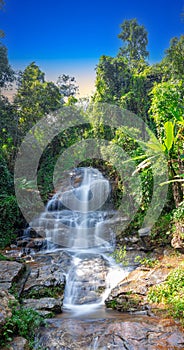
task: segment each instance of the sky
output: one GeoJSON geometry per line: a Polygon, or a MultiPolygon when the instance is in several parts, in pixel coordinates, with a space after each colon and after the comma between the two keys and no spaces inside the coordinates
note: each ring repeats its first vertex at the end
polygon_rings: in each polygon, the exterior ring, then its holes
{"type": "Polygon", "coordinates": [[[120,24],[126,19],[137,18],[139,24],[144,25],[148,33],[148,38],[149,42],[148,49],[150,53],[149,60],[151,64],[160,61],[164,55],[164,52],[169,46],[170,39],[175,36],[179,37],[184,31],[184,17],[182,18],[181,14],[184,9],[184,0],[74,0],[66,1],[60,0],[5,0],[5,7],[0,13],[0,27],[5,33],[5,38],[1,40],[7,46],[9,61],[13,68],[17,70],[24,69],[30,62],[35,61],[46,75],[46,79],[50,81],[56,81],[58,76],[64,74],[68,74],[75,77],[80,89],[81,96],[89,95],[94,91],[95,69],[101,55],[106,55],[115,56],[123,42],[117,37],[120,32],[120,24]]]}

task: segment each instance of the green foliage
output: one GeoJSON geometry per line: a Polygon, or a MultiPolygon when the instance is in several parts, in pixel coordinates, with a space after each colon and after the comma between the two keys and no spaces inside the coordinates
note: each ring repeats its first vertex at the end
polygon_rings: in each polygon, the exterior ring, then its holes
{"type": "Polygon", "coordinates": [[[116,309],[117,305],[118,304],[116,300],[112,300],[108,301],[105,301],[106,307],[109,308],[116,309]]]}
{"type": "Polygon", "coordinates": [[[63,104],[60,92],[58,87],[52,82],[46,82],[45,79],[44,74],[33,61],[30,65],[28,65],[24,71],[19,73],[18,82],[18,90],[15,96],[14,103],[14,107],[18,116],[18,122],[19,134],[21,138],[39,119],[47,114],[52,111],[59,109],[63,104]]]}
{"type": "Polygon", "coordinates": [[[119,245],[114,251],[111,255],[115,260],[117,263],[121,263],[123,266],[127,266],[128,265],[128,261],[127,256],[126,246],[123,247],[119,245]]]}
{"type": "Polygon", "coordinates": [[[165,136],[164,143],[167,150],[170,151],[173,145],[174,139],[175,139],[174,136],[174,125],[171,121],[167,121],[164,125],[165,132],[165,136]]]}
{"type": "Polygon", "coordinates": [[[70,77],[69,75],[64,74],[61,76],[59,76],[57,81],[56,84],[59,89],[61,96],[64,102],[70,105],[73,103],[77,102],[77,100],[75,97],[79,89],[77,85],[76,86],[76,81],[74,77],[70,77]]]}
{"type": "Polygon", "coordinates": [[[152,268],[156,266],[157,265],[159,261],[158,260],[154,258],[150,258],[149,256],[143,258],[139,256],[136,256],[135,261],[136,262],[137,262],[142,265],[146,267],[152,268]]]}
{"type": "Polygon", "coordinates": [[[121,25],[121,33],[117,36],[124,41],[124,45],[121,49],[120,47],[120,52],[119,54],[127,57],[130,62],[135,61],[144,60],[149,54],[147,50],[146,49],[148,42],[147,33],[144,26],[139,25],[136,19],[133,19],[129,20],[125,20],[121,25]]]}
{"type": "Polygon", "coordinates": [[[37,289],[31,289],[27,292],[25,294],[26,298],[37,299],[47,297],[56,298],[60,297],[63,293],[63,286],[53,286],[51,287],[41,287],[37,289]]]}
{"type": "Polygon", "coordinates": [[[0,88],[3,88],[7,86],[8,84],[13,82],[14,78],[14,73],[10,65],[9,64],[7,54],[7,48],[3,45],[0,42],[0,88]]]}
{"type": "Polygon", "coordinates": [[[23,225],[23,220],[18,207],[16,197],[13,195],[7,195],[5,194],[0,196],[0,214],[1,218],[0,225],[0,248],[3,248],[10,244],[13,238],[14,239],[15,237],[15,233],[16,229],[17,229],[23,225]]]}
{"type": "Polygon", "coordinates": [[[97,77],[96,78],[96,92],[93,98],[95,102],[103,102],[114,103],[118,104],[121,96],[129,91],[129,88],[131,80],[130,67],[129,69],[128,63],[124,57],[115,57],[115,58],[108,56],[103,55],[100,59],[99,63],[96,70],[97,77]]]}
{"type": "Polygon", "coordinates": [[[34,310],[30,308],[16,307],[15,306],[12,310],[12,316],[6,319],[6,324],[2,327],[1,334],[0,345],[3,346],[13,339],[14,336],[21,336],[25,338],[29,341],[30,347],[33,348],[35,333],[38,328],[39,327],[44,324],[44,322],[43,317],[42,317],[34,310]]]}
{"type": "Polygon", "coordinates": [[[7,258],[7,257],[0,253],[0,261],[7,261],[12,259],[7,258]]]}
{"type": "Polygon", "coordinates": [[[183,65],[184,49],[184,35],[181,35],[180,38],[175,37],[171,39],[170,43],[170,47],[166,50],[166,56],[163,61],[162,63],[164,67],[165,71],[165,75],[167,79],[184,79],[184,69],[183,65]]]}
{"type": "Polygon", "coordinates": [[[170,179],[169,179],[172,184],[173,194],[174,199],[176,208],[183,199],[184,189],[181,184],[183,180],[182,178],[183,170],[183,160],[181,156],[183,145],[184,138],[183,133],[184,129],[183,108],[182,106],[183,102],[184,94],[183,81],[178,81],[176,82],[171,81],[167,82],[163,82],[155,85],[151,92],[152,96],[152,102],[150,110],[151,115],[154,120],[156,124],[158,138],[166,157],[168,161],[168,167],[170,179]]]}
{"type": "Polygon", "coordinates": [[[172,214],[173,218],[174,221],[177,222],[179,221],[184,222],[184,201],[182,202],[181,202],[177,209],[173,210],[172,214]]]}
{"type": "Polygon", "coordinates": [[[163,303],[167,305],[169,313],[176,318],[180,319],[183,324],[184,322],[184,268],[183,263],[182,265],[169,274],[167,280],[163,283],[157,286],[153,287],[149,290],[148,299],[150,301],[154,303],[163,303]]]}
{"type": "Polygon", "coordinates": [[[14,142],[16,135],[16,118],[14,114],[13,108],[11,104],[6,97],[2,96],[0,96],[0,131],[1,129],[0,136],[0,164],[2,161],[2,157],[6,159],[8,166],[12,168],[12,159],[14,155],[15,150],[15,146],[14,142]]]}
{"type": "Polygon", "coordinates": [[[1,196],[6,195],[11,195],[13,188],[13,177],[8,168],[7,163],[4,157],[0,153],[0,176],[1,180],[0,185],[0,194],[1,196]]]}
{"type": "Polygon", "coordinates": [[[160,216],[158,221],[156,222],[151,231],[151,239],[153,243],[153,245],[156,244],[162,245],[170,243],[171,239],[172,224],[171,223],[172,219],[172,215],[169,211],[169,213],[165,212],[167,213],[162,213],[162,215],[160,216]]]}
{"type": "MultiPolygon", "coordinates": [[[[152,100],[152,104],[150,109],[150,113],[157,125],[157,128],[160,129],[166,121],[172,120],[174,119],[179,122],[183,120],[182,115],[183,117],[183,111],[182,104],[184,93],[183,81],[169,81],[167,82],[163,82],[155,84],[151,92],[152,100]]],[[[162,136],[161,131],[159,134],[162,136]]]]}

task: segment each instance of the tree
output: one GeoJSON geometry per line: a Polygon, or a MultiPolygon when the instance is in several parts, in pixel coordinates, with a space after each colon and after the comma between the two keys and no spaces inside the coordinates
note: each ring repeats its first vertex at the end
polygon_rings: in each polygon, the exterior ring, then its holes
{"type": "MultiPolygon", "coordinates": [[[[6,87],[8,83],[11,83],[14,79],[14,73],[10,66],[8,62],[7,51],[6,47],[0,43],[0,89],[6,87]]],[[[0,0],[0,10],[2,9],[4,5],[4,1],[2,0],[0,0]]],[[[4,38],[4,34],[3,30],[0,30],[0,38],[4,38]]]]}
{"type": "Polygon", "coordinates": [[[13,82],[14,78],[14,73],[12,69],[9,64],[7,55],[7,51],[6,47],[1,44],[0,45],[0,88],[5,88],[9,83],[13,82]]]}
{"type": "Polygon", "coordinates": [[[117,104],[122,95],[128,91],[130,86],[131,75],[130,70],[128,66],[127,60],[123,57],[116,57],[114,58],[109,56],[101,56],[99,63],[96,69],[97,76],[96,79],[96,92],[94,98],[94,102],[106,102],[111,103],[116,102],[117,104]]]}
{"type": "Polygon", "coordinates": [[[167,79],[184,79],[184,66],[183,62],[184,56],[184,35],[180,35],[182,36],[180,38],[174,37],[170,42],[170,46],[166,51],[166,56],[163,60],[162,64],[165,68],[166,74],[165,74],[167,79]]]}
{"type": "Polygon", "coordinates": [[[157,135],[159,140],[162,145],[162,148],[168,160],[168,166],[170,178],[172,185],[173,191],[173,195],[175,202],[177,208],[182,201],[184,193],[184,188],[182,185],[183,179],[182,179],[184,167],[183,160],[184,129],[183,107],[184,95],[184,89],[182,81],[176,82],[169,81],[167,82],[163,82],[155,85],[151,93],[152,97],[152,101],[150,111],[150,115],[154,120],[156,124],[157,135]]]}
{"type": "Polygon", "coordinates": [[[159,68],[155,65],[151,66],[145,63],[141,62],[135,67],[131,69],[132,74],[131,75],[129,91],[121,96],[121,106],[134,113],[140,117],[146,122],[148,122],[150,127],[152,128],[152,124],[148,114],[148,109],[149,111],[151,101],[150,92],[155,82],[161,82],[162,78],[162,74],[159,68]]]}
{"type": "Polygon", "coordinates": [[[16,113],[18,117],[19,129],[22,135],[26,132],[42,117],[47,114],[51,111],[54,111],[60,108],[62,104],[61,101],[61,95],[58,87],[52,82],[46,82],[45,79],[44,74],[36,64],[33,62],[27,66],[25,70],[19,74],[18,83],[18,88],[17,93],[14,100],[14,106],[16,113]]]}
{"type": "Polygon", "coordinates": [[[148,56],[149,54],[147,50],[146,49],[148,43],[147,32],[144,26],[138,24],[137,20],[136,19],[132,19],[130,20],[126,20],[121,24],[121,28],[122,30],[118,37],[123,40],[124,44],[120,49],[119,55],[122,56],[120,55],[127,57],[128,61],[130,62],[142,60],[144,61],[148,56]]]}
{"type": "Polygon", "coordinates": [[[76,83],[75,77],[71,77],[68,75],[63,74],[62,76],[59,76],[57,81],[56,84],[59,89],[61,95],[63,100],[64,101],[69,104],[75,103],[77,101],[76,98],[76,94],[77,94],[79,89],[76,83]]]}

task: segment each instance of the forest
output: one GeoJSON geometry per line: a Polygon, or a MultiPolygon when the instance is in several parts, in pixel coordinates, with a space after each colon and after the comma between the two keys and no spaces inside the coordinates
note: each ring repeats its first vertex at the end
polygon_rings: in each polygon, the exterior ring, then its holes
{"type": "MultiPolygon", "coordinates": [[[[14,168],[18,150],[25,136],[34,125],[45,116],[67,107],[72,111],[77,110],[84,122],[76,126],[70,127],[56,135],[43,152],[38,169],[38,185],[44,204],[54,190],[52,180],[54,167],[61,152],[67,149],[77,142],[91,138],[98,140],[108,140],[109,145],[104,152],[101,148],[101,153],[106,152],[104,157],[82,159],[82,164],[99,168],[109,177],[114,180],[113,201],[116,208],[120,205],[129,173],[125,174],[123,179],[118,173],[118,161],[114,164],[112,148],[115,144],[119,147],[116,156],[118,160],[122,149],[134,161],[136,168],[135,172],[139,174],[141,181],[141,186],[135,196],[142,197],[140,205],[134,217],[127,228],[127,233],[140,229],[153,195],[153,175],[162,172],[162,163],[154,160],[154,170],[152,169],[151,158],[157,151],[157,159],[162,152],[167,164],[168,177],[166,183],[158,184],[163,187],[167,185],[167,197],[161,212],[151,231],[152,239],[160,244],[172,243],[174,247],[184,250],[183,215],[184,204],[183,199],[184,188],[183,183],[183,162],[184,156],[183,147],[184,135],[183,103],[184,89],[184,68],[183,64],[184,50],[184,36],[172,38],[162,61],[155,64],[149,64],[148,39],[148,34],[144,26],[140,25],[136,19],[124,21],[121,25],[121,30],[119,37],[122,41],[122,45],[115,57],[101,55],[96,70],[95,94],[87,99],[78,97],[78,87],[74,78],[66,74],[59,76],[57,82],[46,81],[44,73],[35,62],[31,62],[23,71],[15,72],[9,64],[7,48],[1,42],[0,51],[0,81],[1,93],[0,97],[1,109],[0,154],[1,188],[0,195],[1,199],[0,210],[1,215],[0,230],[0,245],[2,249],[12,243],[18,233],[26,227],[26,222],[17,204],[14,188],[14,168]],[[98,110],[100,105],[115,106],[122,110],[130,112],[134,125],[126,126],[106,125],[98,110]],[[144,140],[144,146],[139,142],[136,127],[137,122],[134,115],[143,121],[151,133],[152,141],[144,140]],[[11,100],[7,98],[7,91],[13,89],[11,100]]],[[[31,190],[31,183],[25,183],[27,179],[22,179],[22,187],[31,190]]],[[[159,194],[155,206],[154,211],[160,199],[159,194]]]]}
{"type": "MultiPolygon", "coordinates": [[[[147,229],[149,233],[149,253],[160,248],[162,252],[168,247],[181,264],[178,267],[176,261],[171,273],[164,282],[148,291],[148,300],[154,303],[165,302],[171,315],[183,322],[184,302],[183,298],[184,276],[182,257],[184,250],[184,81],[184,36],[171,38],[170,45],[164,53],[161,61],[153,64],[149,62],[148,35],[147,29],[134,18],[124,21],[120,26],[119,38],[121,45],[115,57],[102,55],[96,67],[95,93],[87,98],[80,97],[76,79],[65,72],[59,75],[56,82],[46,80],[45,75],[36,62],[32,62],[22,71],[15,71],[11,66],[8,59],[8,48],[3,45],[3,31],[0,32],[1,39],[0,48],[0,218],[0,260],[6,260],[5,251],[15,246],[17,242],[29,224],[22,207],[29,212],[40,206],[35,195],[38,190],[44,206],[55,192],[53,181],[54,175],[58,182],[65,172],[77,167],[96,167],[111,183],[111,203],[113,210],[117,210],[122,217],[126,217],[128,224],[118,233],[114,257],[119,264],[126,260],[126,246],[122,243],[122,238],[140,234],[147,229]],[[24,150],[24,140],[31,140],[33,132],[37,143],[43,151],[40,157],[35,181],[24,168],[20,169],[17,159],[24,150]],[[34,209],[28,201],[34,198],[34,209]],[[59,163],[62,174],[55,170],[59,163]],[[42,121],[48,121],[48,125],[42,124],[42,121]]],[[[13,309],[13,316],[3,329],[3,345],[11,339],[7,329],[12,333],[24,336],[29,340],[34,338],[34,331],[41,324],[34,310],[13,309]]],[[[151,258],[145,249],[145,258],[138,261],[147,268],[153,268],[160,262],[151,258]]],[[[32,148],[31,154],[27,153],[28,165],[32,162],[37,150],[30,142],[28,150],[32,148]]],[[[111,299],[107,307],[118,309],[116,299],[111,299]]],[[[44,296],[54,296],[54,286],[50,293],[44,296]]],[[[131,299],[131,290],[126,293],[131,299]]],[[[12,294],[17,294],[11,289],[12,294]]]]}

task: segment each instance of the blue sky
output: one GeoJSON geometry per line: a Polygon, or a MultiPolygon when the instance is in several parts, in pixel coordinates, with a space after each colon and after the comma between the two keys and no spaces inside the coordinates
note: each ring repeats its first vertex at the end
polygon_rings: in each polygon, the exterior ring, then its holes
{"type": "Polygon", "coordinates": [[[169,45],[170,39],[175,36],[179,36],[184,33],[184,21],[181,20],[181,13],[184,7],[184,0],[98,0],[88,1],[80,0],[76,1],[72,0],[68,1],[58,0],[5,0],[6,4],[4,10],[0,12],[0,26],[5,32],[6,36],[2,41],[7,47],[10,62],[15,69],[22,69],[31,62],[35,61],[45,73],[48,80],[54,80],[63,73],[75,76],[80,88],[82,95],[88,94],[93,88],[95,76],[95,67],[98,62],[100,56],[103,54],[115,56],[121,44],[121,40],[116,37],[120,31],[120,24],[126,19],[137,18],[138,22],[146,27],[148,34],[149,44],[148,49],[150,53],[149,62],[157,62],[163,57],[164,51],[169,45]]]}

